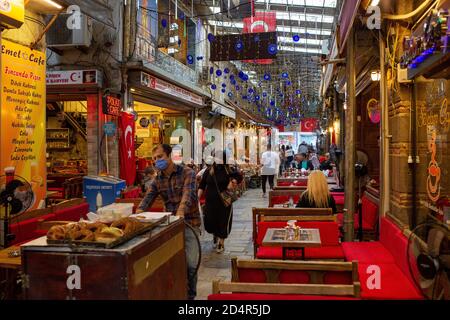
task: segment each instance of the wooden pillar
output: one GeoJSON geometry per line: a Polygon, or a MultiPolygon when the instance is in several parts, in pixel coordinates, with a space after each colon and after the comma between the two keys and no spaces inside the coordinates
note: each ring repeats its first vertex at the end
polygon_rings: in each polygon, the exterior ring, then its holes
{"type": "Polygon", "coordinates": [[[345,191],[344,228],[344,241],[352,241],[354,236],[354,219],[353,219],[355,211],[355,168],[356,152],[355,148],[356,138],[356,76],[355,63],[356,59],[355,54],[355,32],[353,27],[352,27],[347,43],[347,62],[346,66],[347,90],[348,101],[347,102],[347,109],[345,113],[345,191]]]}

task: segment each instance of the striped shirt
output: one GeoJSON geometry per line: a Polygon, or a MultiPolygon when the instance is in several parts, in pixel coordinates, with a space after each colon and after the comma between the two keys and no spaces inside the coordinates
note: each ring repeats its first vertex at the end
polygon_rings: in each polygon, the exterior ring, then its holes
{"type": "Polygon", "coordinates": [[[153,180],[147,193],[139,205],[138,209],[145,210],[151,206],[159,194],[161,196],[165,204],[165,210],[174,214],[180,211],[184,214],[184,219],[191,225],[197,227],[201,225],[200,215],[198,205],[198,201],[196,179],[196,175],[193,169],[186,166],[175,165],[175,169],[169,176],[165,176],[162,172],[158,173],[157,177],[153,180]]]}

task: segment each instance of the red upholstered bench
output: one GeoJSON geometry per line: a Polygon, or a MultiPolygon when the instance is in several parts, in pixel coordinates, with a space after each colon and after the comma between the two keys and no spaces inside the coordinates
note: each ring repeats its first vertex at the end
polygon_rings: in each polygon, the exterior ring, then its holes
{"type": "Polygon", "coordinates": [[[419,289],[415,285],[410,273],[407,258],[407,248],[408,242],[407,238],[399,228],[388,218],[382,218],[380,221],[380,240],[375,242],[346,242],[342,244],[346,260],[357,260],[359,263],[359,274],[361,281],[361,297],[365,299],[422,299],[424,298],[419,289]],[[366,269],[372,265],[379,266],[381,273],[381,289],[374,289],[370,290],[367,286],[367,280],[371,273],[366,269]]]}
{"type": "Polygon", "coordinates": [[[73,206],[59,209],[55,207],[56,210],[54,212],[55,218],[49,221],[55,220],[60,221],[78,221],[83,218],[84,219],[88,218],[87,217],[87,213],[89,212],[89,204],[87,203],[83,203],[73,206]]]}
{"type": "MultiPolygon", "coordinates": [[[[303,228],[308,228],[319,229],[322,246],[315,248],[305,248],[305,259],[332,259],[343,260],[345,257],[341,246],[339,242],[339,229],[336,222],[320,221],[301,221],[296,224],[303,228]]],[[[257,237],[256,242],[257,248],[256,257],[260,259],[282,259],[282,247],[264,247],[262,243],[268,228],[282,228],[286,226],[286,222],[278,222],[274,221],[269,222],[263,221],[258,223],[257,228],[257,237]]]]}
{"type": "Polygon", "coordinates": [[[47,221],[55,219],[55,214],[49,214],[41,216],[34,218],[25,220],[20,222],[14,223],[10,225],[10,232],[15,235],[15,239],[9,245],[18,245],[32,240],[36,238],[40,237],[40,233],[37,232],[39,224],[43,221],[47,221]]]}

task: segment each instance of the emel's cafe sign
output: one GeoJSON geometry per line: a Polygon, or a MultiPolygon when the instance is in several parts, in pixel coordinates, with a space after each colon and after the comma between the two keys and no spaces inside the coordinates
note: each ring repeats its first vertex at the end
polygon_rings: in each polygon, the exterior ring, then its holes
{"type": "Polygon", "coordinates": [[[25,12],[24,4],[24,0],[0,0],[0,24],[2,28],[11,29],[20,28],[24,22],[25,12]]]}

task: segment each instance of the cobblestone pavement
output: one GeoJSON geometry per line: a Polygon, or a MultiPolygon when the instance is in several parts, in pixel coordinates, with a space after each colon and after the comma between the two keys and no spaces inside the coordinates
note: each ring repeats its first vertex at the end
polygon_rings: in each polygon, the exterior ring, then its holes
{"type": "Polygon", "coordinates": [[[234,211],[232,229],[230,235],[225,241],[225,251],[219,255],[213,247],[213,235],[206,233],[203,229],[201,238],[202,250],[202,261],[198,276],[197,291],[197,300],[205,300],[209,294],[211,294],[213,280],[231,280],[231,263],[230,261],[232,257],[249,258],[253,258],[252,227],[252,207],[268,207],[268,198],[262,198],[262,193],[261,189],[248,189],[242,197],[233,204],[234,211]]]}

